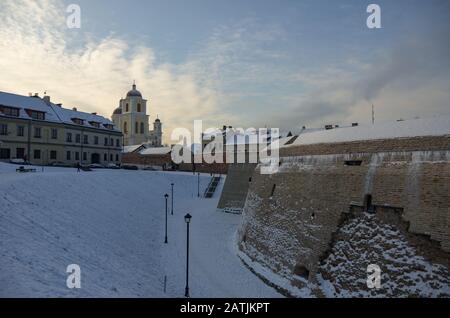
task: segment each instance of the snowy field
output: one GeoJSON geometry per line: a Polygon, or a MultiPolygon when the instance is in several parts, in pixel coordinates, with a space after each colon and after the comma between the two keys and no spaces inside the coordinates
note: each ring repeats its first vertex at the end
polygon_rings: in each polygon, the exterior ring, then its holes
{"type": "MultiPolygon", "coordinates": [[[[241,216],[217,212],[216,208],[223,181],[213,199],[197,198],[197,177],[189,173],[170,173],[143,171],[101,170],[77,173],[75,168],[45,168],[43,173],[39,167],[36,173],[16,173],[18,166],[0,163],[0,297],[183,297],[185,285],[186,239],[186,226],[183,216],[189,212],[193,217],[191,225],[190,282],[191,297],[281,297],[276,291],[266,285],[246,268],[237,256],[234,241],[234,236],[241,216]],[[169,198],[168,244],[164,244],[164,193],[170,194],[170,182],[175,182],[175,193],[174,216],[170,215],[170,202],[169,198]],[[68,289],[66,285],[67,274],[66,269],[69,264],[78,264],[81,268],[81,289],[68,289]]],[[[201,175],[201,194],[210,180],[210,175],[201,175]]]]}

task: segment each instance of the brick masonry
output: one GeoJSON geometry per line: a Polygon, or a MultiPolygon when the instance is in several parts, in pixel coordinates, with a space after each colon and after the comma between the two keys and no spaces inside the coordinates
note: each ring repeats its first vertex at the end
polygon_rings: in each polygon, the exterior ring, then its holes
{"type": "Polygon", "coordinates": [[[326,255],[333,245],[333,238],[343,221],[351,211],[351,205],[362,206],[367,194],[371,194],[373,205],[394,209],[408,225],[408,232],[416,235],[423,236],[432,241],[448,256],[450,251],[450,136],[442,136],[328,144],[305,145],[281,149],[281,163],[279,172],[272,175],[261,175],[258,167],[254,171],[244,208],[242,224],[239,230],[239,248],[254,260],[262,263],[283,276],[295,281],[298,276],[306,276],[310,281],[315,279],[319,263],[326,255]],[[361,165],[346,165],[350,161],[356,162],[361,161],[361,165]]]}

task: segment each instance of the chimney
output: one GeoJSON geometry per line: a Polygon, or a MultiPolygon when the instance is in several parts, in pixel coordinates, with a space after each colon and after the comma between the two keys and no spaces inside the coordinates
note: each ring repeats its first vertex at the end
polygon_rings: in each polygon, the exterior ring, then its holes
{"type": "Polygon", "coordinates": [[[92,112],[94,113],[90,113],[93,115],[97,115],[97,112],[92,112]]]}
{"type": "Polygon", "coordinates": [[[48,105],[50,105],[50,96],[44,96],[43,98],[44,102],[48,105]]]}
{"type": "Polygon", "coordinates": [[[75,107],[72,108],[73,111],[77,111],[77,108],[75,107]]]}
{"type": "Polygon", "coordinates": [[[61,103],[57,103],[59,104],[56,104],[56,106],[62,108],[62,104],[61,103]]]}

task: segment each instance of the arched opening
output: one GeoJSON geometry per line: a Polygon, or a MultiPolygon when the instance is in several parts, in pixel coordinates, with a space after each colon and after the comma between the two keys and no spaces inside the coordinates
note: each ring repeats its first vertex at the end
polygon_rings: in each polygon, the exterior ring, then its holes
{"type": "Polygon", "coordinates": [[[294,275],[298,276],[304,279],[308,280],[309,278],[310,271],[303,265],[297,264],[294,269],[294,275]]]}
{"type": "Polygon", "coordinates": [[[126,112],[130,111],[129,110],[129,105],[127,102],[126,107],[126,112]]]}
{"type": "Polygon", "coordinates": [[[139,102],[137,105],[137,112],[141,112],[141,105],[139,102]]]}

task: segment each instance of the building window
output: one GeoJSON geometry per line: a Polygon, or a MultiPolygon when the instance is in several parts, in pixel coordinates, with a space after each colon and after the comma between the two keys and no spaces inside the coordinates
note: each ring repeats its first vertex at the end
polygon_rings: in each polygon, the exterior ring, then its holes
{"type": "Polygon", "coordinates": [[[126,112],[130,111],[129,110],[129,105],[127,102],[126,107],[126,112]]]}
{"type": "Polygon", "coordinates": [[[119,156],[120,155],[116,154],[116,162],[120,161],[119,160],[119,156]]]}
{"type": "Polygon", "coordinates": [[[17,108],[2,106],[0,106],[0,110],[4,115],[14,117],[19,117],[19,109],[17,108]]]}
{"type": "Polygon", "coordinates": [[[81,143],[81,135],[80,134],[76,134],[76,143],[81,143]]]}
{"type": "Polygon", "coordinates": [[[137,112],[141,112],[141,105],[139,102],[137,105],[137,112]]]}
{"type": "Polygon", "coordinates": [[[83,142],[84,144],[88,144],[89,143],[88,140],[88,135],[84,135],[83,138],[83,142]]]}
{"type": "Polygon", "coordinates": [[[45,114],[44,112],[40,112],[31,110],[26,110],[27,114],[33,119],[38,120],[45,120],[45,114]]]}
{"type": "Polygon", "coordinates": [[[24,136],[24,126],[17,126],[17,136],[22,137],[24,136]]]}
{"type": "Polygon", "coordinates": [[[75,152],[75,160],[78,161],[80,160],[80,153],[79,152],[75,152]]]}
{"type": "Polygon", "coordinates": [[[128,132],[127,122],[124,122],[124,133],[127,134],[128,132]]]}
{"type": "Polygon", "coordinates": [[[42,132],[40,127],[35,127],[34,132],[34,138],[40,138],[42,137],[41,132],[42,132]]]}
{"type": "Polygon", "coordinates": [[[112,137],[110,140],[110,146],[114,146],[114,140],[112,137]]]}
{"type": "Polygon", "coordinates": [[[113,154],[110,154],[110,160],[112,163],[113,159],[113,154]]]}
{"type": "Polygon", "coordinates": [[[108,146],[108,138],[105,137],[104,140],[104,146],[108,146]]]}
{"type": "Polygon", "coordinates": [[[10,159],[10,149],[2,148],[0,148],[0,159],[10,159]]]}
{"type": "Polygon", "coordinates": [[[69,151],[68,150],[66,154],[66,158],[69,162],[71,159],[71,152],[69,151]]]}
{"type": "Polygon", "coordinates": [[[72,133],[67,133],[67,136],[66,141],[68,142],[72,142],[72,133]]]}
{"type": "Polygon", "coordinates": [[[98,145],[99,141],[99,137],[98,136],[94,136],[94,144],[97,145],[98,145]]]}
{"type": "Polygon", "coordinates": [[[53,139],[57,139],[58,137],[57,129],[56,128],[52,128],[51,133],[51,138],[53,139]]]}
{"type": "Polygon", "coordinates": [[[25,157],[25,148],[16,148],[16,158],[19,159],[24,159],[25,157]]]}
{"type": "Polygon", "coordinates": [[[107,161],[107,154],[105,152],[104,157],[104,161],[107,161]]]}
{"type": "Polygon", "coordinates": [[[0,124],[0,135],[7,135],[8,133],[8,129],[7,124],[0,124]]]}
{"type": "Polygon", "coordinates": [[[52,150],[50,153],[50,159],[52,160],[56,160],[57,158],[57,151],[52,150]]]}
{"type": "Polygon", "coordinates": [[[141,134],[144,134],[144,124],[142,121],[140,125],[140,130],[141,134]]]}
{"type": "Polygon", "coordinates": [[[37,149],[35,149],[34,152],[34,159],[40,159],[41,157],[41,151],[37,149]]]}
{"type": "Polygon", "coordinates": [[[135,133],[138,134],[138,122],[136,122],[135,125],[135,133]]]}
{"type": "Polygon", "coordinates": [[[116,139],[116,147],[120,147],[120,139],[116,139]]]}
{"type": "Polygon", "coordinates": [[[84,125],[84,120],[82,119],[76,118],[72,118],[72,121],[77,124],[80,125],[84,125]]]}
{"type": "Polygon", "coordinates": [[[83,161],[87,161],[87,153],[85,152],[83,152],[83,161]]]}

